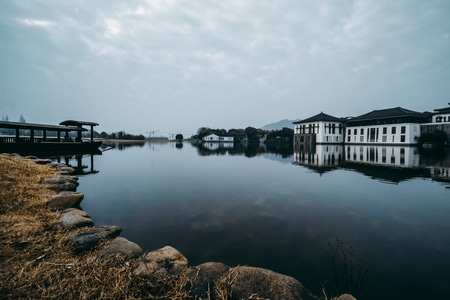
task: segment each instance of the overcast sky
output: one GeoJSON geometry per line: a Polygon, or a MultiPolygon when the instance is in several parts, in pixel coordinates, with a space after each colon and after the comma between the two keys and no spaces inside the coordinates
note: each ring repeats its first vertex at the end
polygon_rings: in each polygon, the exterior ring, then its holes
{"type": "Polygon", "coordinates": [[[27,122],[56,124],[67,119],[87,120],[101,123],[95,130],[108,132],[122,130],[136,134],[156,130],[163,135],[182,133],[189,136],[203,126],[228,129],[233,128],[258,127],[284,119],[304,119],[322,111],[337,117],[356,116],[373,110],[400,106],[417,111],[428,111],[447,106],[450,101],[450,1],[421,0],[331,1],[279,0],[275,1],[255,0],[144,0],[140,1],[48,0],[1,0],[0,5],[0,117],[8,116],[10,121],[17,121],[22,114],[27,122]]]}

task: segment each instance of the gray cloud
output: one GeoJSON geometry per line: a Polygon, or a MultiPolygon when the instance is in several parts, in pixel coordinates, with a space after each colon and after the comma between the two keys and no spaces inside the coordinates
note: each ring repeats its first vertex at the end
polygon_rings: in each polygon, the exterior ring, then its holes
{"type": "Polygon", "coordinates": [[[285,118],[304,118],[321,111],[340,116],[361,114],[374,109],[398,106],[420,111],[429,110],[447,105],[449,92],[450,6],[446,1],[334,1],[320,2],[298,1],[123,1],[4,1],[0,6],[0,115],[8,114],[12,120],[22,114],[28,121],[55,123],[68,118],[93,120],[99,122],[104,131],[123,130],[136,133],[157,129],[167,133],[180,132],[191,134],[200,126],[225,128],[259,126],[285,118]]]}

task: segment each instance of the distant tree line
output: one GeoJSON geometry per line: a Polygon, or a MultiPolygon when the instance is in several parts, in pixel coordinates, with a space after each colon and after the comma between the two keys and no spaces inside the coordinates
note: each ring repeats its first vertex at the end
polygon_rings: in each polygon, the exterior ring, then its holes
{"type": "Polygon", "coordinates": [[[262,138],[266,137],[266,142],[293,142],[294,130],[286,127],[280,130],[267,130],[259,129],[252,127],[247,127],[244,129],[212,129],[208,127],[202,127],[198,129],[197,134],[192,137],[195,139],[201,140],[204,137],[211,134],[215,134],[219,136],[233,136],[235,140],[240,140],[240,137],[246,137],[248,142],[259,142],[262,138]]]}
{"type": "Polygon", "coordinates": [[[103,131],[104,132],[101,132],[99,137],[101,138],[108,139],[130,140],[145,140],[145,136],[141,134],[136,135],[127,133],[124,131],[113,132],[109,134],[103,131]]]}
{"type": "Polygon", "coordinates": [[[289,142],[289,143],[293,142],[294,134],[294,130],[286,127],[284,127],[280,130],[276,130],[271,132],[267,135],[266,142],[289,142]]]}

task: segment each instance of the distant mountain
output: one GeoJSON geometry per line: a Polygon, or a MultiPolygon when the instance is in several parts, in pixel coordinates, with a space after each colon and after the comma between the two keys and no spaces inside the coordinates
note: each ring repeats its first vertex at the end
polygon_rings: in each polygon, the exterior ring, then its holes
{"type": "Polygon", "coordinates": [[[293,122],[298,121],[296,120],[291,120],[286,119],[273,123],[262,126],[261,129],[266,130],[280,130],[284,127],[290,128],[293,129],[294,127],[293,122]]]}

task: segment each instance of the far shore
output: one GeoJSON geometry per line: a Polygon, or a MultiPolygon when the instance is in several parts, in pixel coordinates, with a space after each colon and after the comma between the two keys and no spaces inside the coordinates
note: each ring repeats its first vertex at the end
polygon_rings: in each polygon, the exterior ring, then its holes
{"type": "MultiPolygon", "coordinates": [[[[180,142],[180,140],[172,139],[152,139],[138,140],[134,140],[116,139],[95,139],[101,141],[106,144],[107,143],[117,142],[124,143],[138,143],[155,142],[159,143],[166,142],[180,142]]],[[[181,142],[189,141],[185,139],[181,142]]]]}

